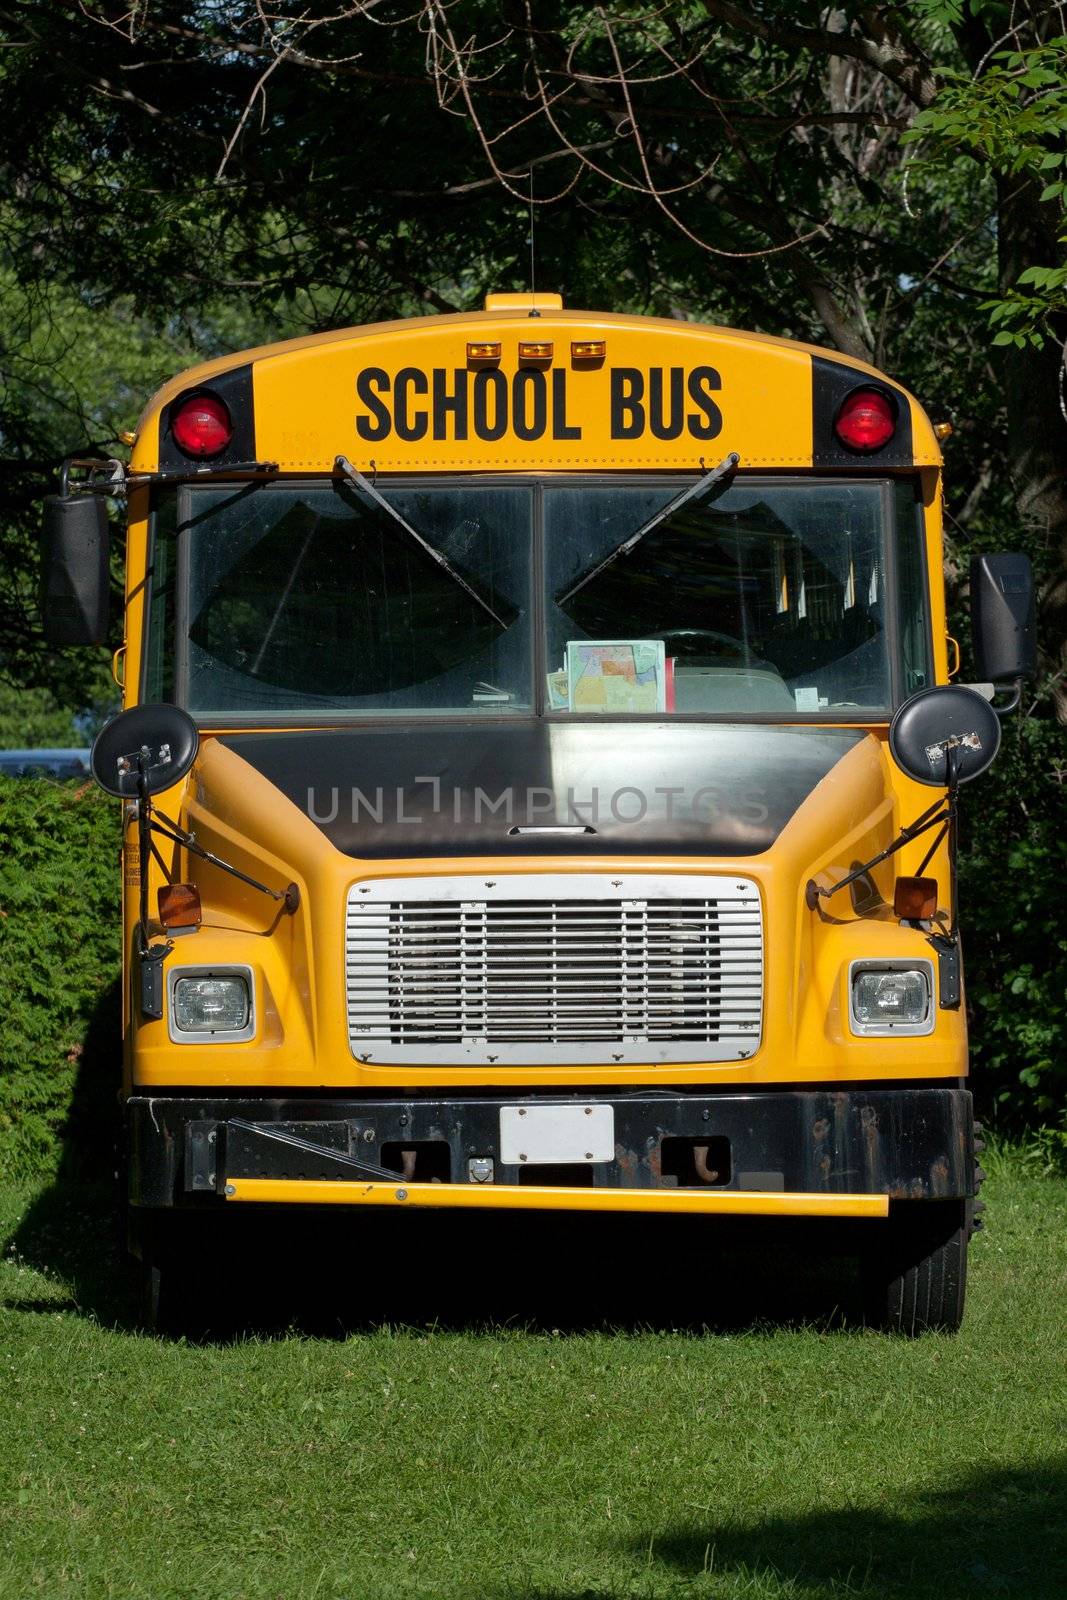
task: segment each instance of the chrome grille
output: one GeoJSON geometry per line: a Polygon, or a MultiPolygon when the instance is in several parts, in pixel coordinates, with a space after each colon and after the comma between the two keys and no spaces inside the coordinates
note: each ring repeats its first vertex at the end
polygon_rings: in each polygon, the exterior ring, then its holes
{"type": "Polygon", "coordinates": [[[759,1044],[762,1003],[762,927],[758,892],[753,882],[691,874],[626,876],[513,874],[495,881],[467,878],[377,880],[351,888],[347,907],[346,968],[349,1033],[354,1055],[371,1062],[544,1064],[573,1061],[603,1062],[732,1060],[752,1054],[759,1044]]]}

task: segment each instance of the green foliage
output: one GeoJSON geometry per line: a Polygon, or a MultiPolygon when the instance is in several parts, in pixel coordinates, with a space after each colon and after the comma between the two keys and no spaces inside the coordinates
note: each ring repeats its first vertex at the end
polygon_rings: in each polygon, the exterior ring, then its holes
{"type": "MultiPolygon", "coordinates": [[[[279,316],[267,326],[238,301],[205,305],[197,316],[179,316],[158,306],[150,317],[137,311],[133,296],[116,283],[109,291],[53,281],[22,283],[11,266],[9,241],[19,235],[19,224],[8,208],[0,208],[0,683],[46,690],[45,700],[96,723],[115,699],[109,664],[110,649],[121,642],[124,523],[118,508],[112,519],[112,637],[109,649],[47,650],[38,615],[39,549],[43,495],[54,490],[60,462],[67,454],[125,457],[120,432],[133,428],[146,400],[169,376],[198,361],[276,334],[283,321],[279,316]]],[[[26,705],[30,728],[39,721],[40,708],[26,705]]],[[[14,734],[11,743],[41,743],[39,737],[14,734]]]]}
{"type": "Polygon", "coordinates": [[[15,688],[0,682],[0,749],[55,747],[74,747],[82,744],[83,737],[69,708],[61,706],[47,689],[15,688]]]}
{"type": "MultiPolygon", "coordinates": [[[[1059,37],[1026,48],[993,52],[980,74],[948,69],[941,74],[941,86],[933,104],[919,113],[901,141],[925,140],[930,161],[962,152],[988,164],[991,171],[1034,186],[1037,205],[1054,211],[1061,245],[1067,247],[1067,39],[1059,37]]],[[[994,345],[1041,348],[1048,339],[1063,339],[1054,322],[1067,311],[1067,261],[1025,267],[999,297],[981,303],[989,316],[994,345]]]]}
{"type": "Polygon", "coordinates": [[[1067,90],[1062,77],[1067,39],[1061,37],[1025,51],[997,52],[980,75],[945,68],[941,74],[941,87],[932,105],[918,114],[911,129],[901,135],[904,143],[934,135],[946,146],[985,158],[996,170],[1016,175],[1031,167],[1041,168],[1067,130],[1067,90]]]}
{"type": "Polygon", "coordinates": [[[1058,1124],[1046,1124],[1029,1131],[1023,1136],[1004,1136],[995,1125],[986,1128],[986,1147],[981,1157],[982,1166],[994,1182],[1010,1174],[1040,1179],[1067,1176],[1067,1111],[1063,1111],[1058,1124]]]}
{"type": "Polygon", "coordinates": [[[1067,934],[1063,914],[1064,885],[1067,880],[1067,756],[1062,729],[1054,723],[1021,716],[1007,721],[1000,758],[979,793],[965,792],[963,855],[961,862],[962,920],[974,1085],[981,1100],[998,1108],[1007,1124],[1054,1122],[1067,1105],[1067,934]]]}
{"type": "MultiPolygon", "coordinates": [[[[118,1008],[113,1001],[119,970],[119,809],[91,785],[0,778],[0,1169],[16,1177],[49,1168],[59,1156],[57,1136],[71,1112],[77,1074],[109,1078],[117,1069],[120,1047],[118,1008]]],[[[78,1115],[95,1116],[93,1083],[82,1084],[77,1103],[78,1115]]],[[[80,1129],[89,1145],[106,1134],[96,1125],[80,1129]]]]}
{"type": "Polygon", "coordinates": [[[111,675],[109,664],[100,662],[96,671],[82,670],[77,681],[77,698],[81,707],[76,713],[51,690],[45,687],[13,686],[0,678],[0,749],[55,747],[88,747],[99,728],[119,708],[120,692],[111,675]]]}

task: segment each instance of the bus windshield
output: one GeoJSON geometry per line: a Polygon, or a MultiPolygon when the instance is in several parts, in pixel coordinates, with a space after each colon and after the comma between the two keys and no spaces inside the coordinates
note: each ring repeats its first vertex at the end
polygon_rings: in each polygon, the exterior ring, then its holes
{"type": "Polygon", "coordinates": [[[899,698],[932,681],[919,519],[912,487],[875,480],[730,480],[653,521],[679,495],[680,481],[557,479],[377,485],[397,518],[343,483],[190,486],[156,515],[146,697],[176,699],[205,720],[340,714],[354,717],[464,715],[757,715],[857,720],[885,715],[899,698]]]}

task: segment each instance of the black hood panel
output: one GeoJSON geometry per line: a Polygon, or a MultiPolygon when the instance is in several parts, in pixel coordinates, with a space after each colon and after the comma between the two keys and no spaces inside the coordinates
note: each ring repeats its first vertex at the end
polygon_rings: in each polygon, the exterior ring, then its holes
{"type": "Polygon", "coordinates": [[[271,782],[321,828],[338,851],[367,859],[484,854],[602,854],[649,853],[748,856],[767,850],[803,801],[844,755],[867,736],[860,730],[683,723],[528,722],[427,725],[225,735],[220,740],[271,782]],[[593,827],[584,834],[514,833],[513,829],[554,825],[593,827]]]}

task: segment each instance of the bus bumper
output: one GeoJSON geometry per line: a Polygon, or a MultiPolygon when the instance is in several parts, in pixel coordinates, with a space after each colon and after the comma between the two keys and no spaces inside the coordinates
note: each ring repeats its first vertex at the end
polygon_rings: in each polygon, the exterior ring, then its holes
{"type": "Polygon", "coordinates": [[[642,1090],[629,1094],[436,1095],[384,1098],[207,1097],[189,1094],[135,1095],[128,1100],[130,1200],[138,1208],[206,1209],[257,1203],[359,1205],[394,1208],[558,1210],[772,1216],[874,1218],[888,1216],[890,1202],[967,1198],[975,1192],[971,1095],[953,1085],[798,1089],[704,1093],[642,1090]],[[583,1115],[610,1141],[597,1160],[548,1161],[542,1148],[532,1165],[516,1159],[514,1128],[544,1126],[581,1129],[583,1115]]]}

